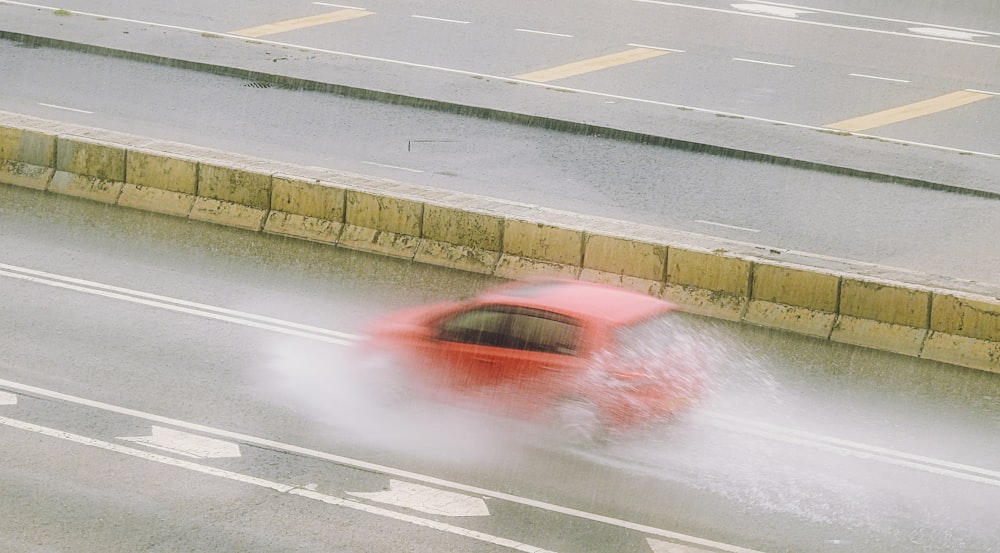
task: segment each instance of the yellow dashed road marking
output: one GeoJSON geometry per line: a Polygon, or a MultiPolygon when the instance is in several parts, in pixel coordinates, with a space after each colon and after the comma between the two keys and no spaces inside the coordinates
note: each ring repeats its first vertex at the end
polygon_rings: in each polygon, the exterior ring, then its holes
{"type": "Polygon", "coordinates": [[[930,99],[862,116],[833,123],[823,126],[827,128],[850,132],[859,132],[951,109],[992,97],[990,94],[968,91],[958,91],[930,99]]]}
{"type": "Polygon", "coordinates": [[[232,34],[249,37],[261,37],[308,27],[354,19],[374,14],[367,10],[343,9],[334,12],[286,20],[230,32],[232,34]]]}
{"type": "Polygon", "coordinates": [[[546,82],[582,74],[606,68],[644,60],[668,54],[668,51],[646,48],[634,48],[621,52],[579,61],[550,68],[518,75],[515,78],[538,82],[546,82]]]}

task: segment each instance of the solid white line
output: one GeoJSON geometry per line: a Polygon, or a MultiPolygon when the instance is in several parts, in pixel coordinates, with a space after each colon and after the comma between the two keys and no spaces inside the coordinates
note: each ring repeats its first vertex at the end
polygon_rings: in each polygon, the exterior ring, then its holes
{"type": "MultiPolygon", "coordinates": [[[[820,22],[801,19],[790,19],[785,17],[708,7],[655,0],[632,0],[636,2],[691,9],[750,17],[754,17],[780,21],[824,27],[865,32],[911,38],[930,40],[990,48],[1000,49],[1000,44],[977,43],[963,40],[900,32],[820,22]]],[[[986,33],[992,35],[997,35],[997,33],[986,33]]],[[[813,8],[801,8],[810,10],[813,8]]]]}
{"type": "Polygon", "coordinates": [[[816,12],[833,14],[896,23],[934,27],[944,29],[997,36],[1000,36],[1000,33],[947,26],[934,23],[929,23],[889,18],[839,11],[814,8],[780,3],[762,0],[752,0],[757,3],[789,8],[807,10],[816,12]]]}
{"type": "Polygon", "coordinates": [[[44,103],[39,102],[38,105],[51,108],[69,111],[87,114],[92,114],[95,112],[86,110],[79,109],[63,106],[44,103]]]}
{"type": "MultiPolygon", "coordinates": [[[[286,47],[304,51],[350,57],[361,60],[392,64],[406,67],[430,70],[453,74],[515,83],[557,91],[578,93],[597,97],[679,109],[705,114],[740,118],[748,120],[822,132],[830,132],[825,127],[722,111],[700,107],[562,86],[557,85],[477,72],[340,51],[325,49],[290,43],[256,38],[253,43],[279,47],[286,47]]],[[[976,151],[860,133],[846,133],[852,136],[876,139],[888,143],[920,147],[966,155],[972,155],[995,159],[1000,159],[1000,154],[976,151]]],[[[236,35],[104,15],[82,12],[73,13],[110,20],[134,23],[159,28],[163,28],[246,41],[247,37],[236,35]]],[[[6,0],[0,0],[0,4],[5,4],[52,10],[56,8],[6,0]]],[[[635,0],[633,1],[664,4],[653,0],[635,0]]],[[[754,15],[741,12],[727,12],[742,15],[754,15]]],[[[933,38],[914,35],[904,35],[919,38],[933,38]]],[[[692,6],[678,5],[684,7],[692,6]]]]}
{"type": "Polygon", "coordinates": [[[526,29],[520,28],[516,28],[515,31],[530,33],[552,36],[561,37],[572,38],[573,35],[557,33],[526,29]]]}
{"type": "Polygon", "coordinates": [[[653,46],[631,43],[626,44],[629,46],[640,48],[645,48],[649,49],[666,51],[678,53],[685,53],[685,50],[674,49],[662,47],[653,46]]]}
{"type": "Polygon", "coordinates": [[[757,233],[761,232],[761,230],[750,228],[731,225],[711,221],[701,220],[696,220],[693,222],[699,223],[727,228],[732,229],[750,232],[757,233]]]}
{"type": "Polygon", "coordinates": [[[772,62],[750,59],[734,57],[732,60],[737,61],[774,66],[787,67],[794,67],[794,65],[772,62]]]}
{"type": "Polygon", "coordinates": [[[444,22],[462,24],[469,24],[469,21],[464,21],[448,19],[428,16],[416,15],[411,15],[412,18],[414,18],[444,22]]]}
{"type": "Polygon", "coordinates": [[[365,11],[365,8],[336,4],[320,2],[311,2],[315,5],[320,5],[324,6],[341,8],[345,9],[360,10],[365,11]]]}
{"type": "Polygon", "coordinates": [[[423,173],[423,170],[415,169],[410,168],[379,163],[367,161],[361,161],[361,163],[374,166],[399,170],[407,171],[415,173],[423,173]]]}
{"type": "Polygon", "coordinates": [[[879,80],[895,82],[904,83],[910,83],[911,81],[902,79],[883,77],[864,74],[850,73],[849,76],[865,78],[879,80]]]}
{"type": "Polygon", "coordinates": [[[179,420],[100,402],[11,381],[0,379],[0,387],[21,391],[27,395],[39,396],[107,411],[226,438],[266,448],[315,458],[372,472],[395,476],[410,480],[492,498],[586,520],[594,521],[687,543],[704,546],[731,553],[760,553],[754,550],[687,535],[672,531],[579,510],[492,490],[468,485],[368,462],[252,436],[179,420]]]}
{"type": "Polygon", "coordinates": [[[34,283],[86,293],[129,302],[243,325],[333,343],[343,345],[351,344],[355,335],[322,328],[214,306],[88,281],[0,263],[0,275],[34,283]]]}
{"type": "Polygon", "coordinates": [[[0,424],[50,437],[164,464],[208,475],[244,483],[323,502],[328,504],[347,508],[473,539],[528,553],[554,553],[547,550],[516,541],[476,531],[390,510],[297,487],[243,474],[164,456],[35,424],[4,417],[0,417],[0,424]]]}

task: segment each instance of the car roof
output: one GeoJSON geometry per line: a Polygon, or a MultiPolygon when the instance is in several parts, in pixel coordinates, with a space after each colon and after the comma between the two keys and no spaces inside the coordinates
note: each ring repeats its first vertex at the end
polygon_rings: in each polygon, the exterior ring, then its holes
{"type": "Polygon", "coordinates": [[[546,310],[584,319],[599,319],[613,325],[627,324],[675,309],[673,304],[639,292],[597,283],[564,279],[533,279],[504,285],[484,292],[476,297],[476,301],[486,303],[498,303],[546,310]]]}

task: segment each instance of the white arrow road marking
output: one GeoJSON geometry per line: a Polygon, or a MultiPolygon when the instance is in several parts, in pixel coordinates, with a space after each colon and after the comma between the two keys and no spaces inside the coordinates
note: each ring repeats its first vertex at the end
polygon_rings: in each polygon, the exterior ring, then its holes
{"type": "Polygon", "coordinates": [[[483,499],[426,486],[390,479],[390,486],[389,490],[368,493],[354,492],[346,492],[350,495],[377,502],[415,510],[429,514],[458,517],[481,516],[488,516],[490,513],[483,499]]]}
{"type": "Polygon", "coordinates": [[[699,548],[683,544],[673,543],[647,538],[647,542],[654,553],[709,553],[709,550],[699,548]]]}
{"type": "Polygon", "coordinates": [[[797,18],[799,14],[808,14],[813,12],[804,10],[775,6],[755,4],[731,4],[732,7],[738,10],[749,12],[776,16],[790,18],[797,18]]]}
{"type": "Polygon", "coordinates": [[[971,41],[979,37],[988,36],[965,31],[941,28],[927,27],[913,27],[907,29],[911,32],[924,35],[936,37],[971,41]]]}
{"type": "Polygon", "coordinates": [[[0,405],[15,405],[17,402],[17,396],[13,394],[1,391],[0,392],[0,405]]]}
{"type": "Polygon", "coordinates": [[[337,506],[351,509],[477,540],[528,553],[555,553],[536,546],[436,521],[396,512],[346,499],[230,471],[164,456],[47,427],[0,416],[0,424],[84,445],[115,452],[188,470],[271,489],[281,493],[299,496],[337,506]]]}
{"type": "Polygon", "coordinates": [[[137,443],[150,447],[194,458],[216,458],[237,457],[241,456],[238,444],[153,425],[152,430],[152,435],[135,437],[119,437],[118,439],[137,443]]]}

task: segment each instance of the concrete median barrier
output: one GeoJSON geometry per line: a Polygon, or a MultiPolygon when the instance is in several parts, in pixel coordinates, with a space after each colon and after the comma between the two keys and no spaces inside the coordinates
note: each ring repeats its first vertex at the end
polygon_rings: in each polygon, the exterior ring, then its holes
{"type": "Polygon", "coordinates": [[[767,259],[751,248],[737,251],[703,245],[721,243],[719,239],[446,191],[314,167],[301,167],[0,112],[0,183],[77,196],[93,200],[307,240],[507,278],[548,275],[607,282],[661,296],[689,312],[785,330],[824,339],[1000,373],[1000,288],[992,295],[945,289],[918,275],[906,274],[907,281],[871,276],[877,269],[865,264],[863,274],[767,259]]]}

